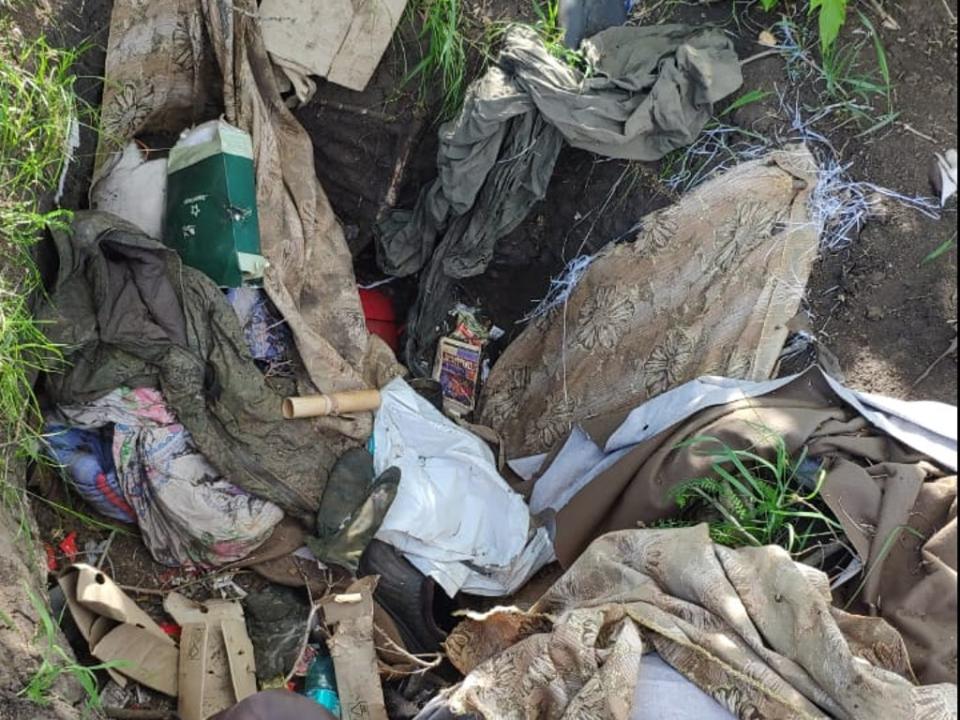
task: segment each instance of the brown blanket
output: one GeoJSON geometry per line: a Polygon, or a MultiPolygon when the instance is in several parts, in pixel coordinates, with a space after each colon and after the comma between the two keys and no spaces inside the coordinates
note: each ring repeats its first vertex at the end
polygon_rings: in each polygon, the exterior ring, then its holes
{"type": "Polygon", "coordinates": [[[849,615],[831,607],[826,576],[794,561],[781,549],[773,547],[733,550],[711,544],[706,526],[679,530],[634,530],[611,534],[596,541],[529,613],[504,611],[482,621],[468,620],[456,629],[446,644],[452,661],[468,676],[446,699],[454,713],[475,713],[486,720],[629,720],[643,653],[650,649],[743,720],[835,718],[839,720],[951,720],[957,716],[956,685],[916,686],[911,679],[905,646],[895,631],[882,620],[849,615]]]}
{"type": "MultiPolygon", "coordinates": [[[[679,444],[698,436],[717,438],[733,448],[747,448],[771,458],[774,453],[771,432],[781,435],[793,456],[806,446],[809,456],[823,461],[828,472],[822,495],[866,567],[866,581],[852,609],[877,614],[889,621],[904,635],[917,676],[925,682],[957,682],[957,502],[956,479],[875,428],[837,397],[819,372],[809,372],[769,395],[702,410],[683,422],[638,445],[579,492],[557,515],[556,551],[562,563],[569,566],[593,540],[607,532],[651,524],[676,514],[677,508],[669,493],[680,482],[710,474],[713,459],[698,448],[678,448],[679,444]]],[[[623,420],[623,412],[583,423],[582,427],[601,448],[623,420]]],[[[850,582],[855,589],[861,579],[850,582]]]]}

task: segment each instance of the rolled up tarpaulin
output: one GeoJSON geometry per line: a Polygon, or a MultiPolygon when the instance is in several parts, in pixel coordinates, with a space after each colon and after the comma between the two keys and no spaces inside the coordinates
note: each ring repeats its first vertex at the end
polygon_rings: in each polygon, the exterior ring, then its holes
{"type": "Polygon", "coordinates": [[[373,411],[379,409],[381,402],[381,396],[379,390],[361,390],[329,394],[299,397],[289,397],[284,399],[282,409],[284,417],[288,419],[340,415],[351,413],[373,411]]]}

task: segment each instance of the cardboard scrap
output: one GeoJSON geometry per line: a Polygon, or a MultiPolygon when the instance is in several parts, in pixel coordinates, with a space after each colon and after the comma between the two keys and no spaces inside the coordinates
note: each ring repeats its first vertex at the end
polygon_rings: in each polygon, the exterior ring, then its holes
{"type": "Polygon", "coordinates": [[[83,564],[75,564],[65,569],[58,580],[78,629],[88,644],[92,655],[102,662],[116,664],[108,672],[119,685],[126,686],[126,677],[167,695],[176,696],[178,692],[176,643],[130,598],[108,577],[99,569],[83,564]]]}
{"type": "Polygon", "coordinates": [[[348,33],[333,60],[327,76],[329,81],[356,91],[364,90],[378,67],[381,58],[389,44],[406,8],[407,0],[381,0],[374,2],[367,0],[353,0],[354,11],[348,33]]]}
{"type": "Polygon", "coordinates": [[[260,6],[260,18],[265,46],[274,61],[297,87],[306,88],[300,98],[304,103],[316,88],[307,76],[317,75],[355,91],[363,91],[375,72],[405,10],[407,0],[321,0],[263,0],[260,6]]]}
{"type": "Polygon", "coordinates": [[[227,600],[211,600],[200,604],[176,593],[171,593],[164,599],[164,608],[182,628],[179,659],[179,697],[178,712],[183,720],[205,720],[257,692],[253,646],[247,633],[242,607],[238,602],[227,600]]]}
{"type": "Polygon", "coordinates": [[[328,646],[334,665],[338,691],[342,708],[342,720],[388,720],[378,671],[377,656],[374,640],[374,610],[373,593],[378,580],[374,577],[366,577],[352,584],[343,595],[334,596],[322,602],[326,624],[333,630],[328,646]]]}

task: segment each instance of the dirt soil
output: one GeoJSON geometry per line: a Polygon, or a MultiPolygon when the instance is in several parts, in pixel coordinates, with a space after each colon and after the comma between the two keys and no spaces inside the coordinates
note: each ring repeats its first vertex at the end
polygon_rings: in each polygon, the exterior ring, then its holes
{"type": "MultiPolygon", "coordinates": [[[[940,363],[920,385],[913,384],[957,337],[957,250],[926,264],[923,259],[942,244],[957,236],[957,203],[953,199],[938,222],[910,213],[895,213],[889,222],[869,223],[859,239],[844,252],[823,256],[811,280],[808,296],[818,333],[838,356],[848,383],[859,389],[909,399],[934,399],[957,404],[957,357],[955,352],[940,363]]],[[[933,153],[957,147],[957,25],[951,22],[943,3],[911,0],[893,14],[903,29],[896,31],[880,27],[894,81],[894,107],[901,112],[898,124],[890,131],[859,142],[851,131],[836,139],[853,176],[909,195],[930,193],[929,168],[933,153]]],[[[956,18],[957,0],[949,0],[950,11],[956,18]]]]}

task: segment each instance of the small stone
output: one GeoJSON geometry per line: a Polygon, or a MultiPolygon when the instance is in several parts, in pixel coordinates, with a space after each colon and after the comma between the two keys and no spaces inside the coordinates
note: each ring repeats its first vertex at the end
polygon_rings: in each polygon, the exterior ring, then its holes
{"type": "Polygon", "coordinates": [[[885,314],[882,308],[878,306],[874,305],[867,308],[866,315],[867,319],[871,321],[876,321],[884,319],[885,314]]]}

